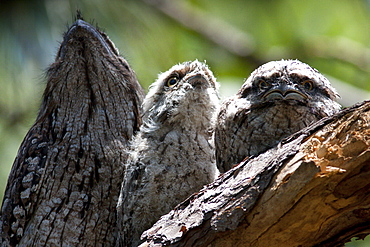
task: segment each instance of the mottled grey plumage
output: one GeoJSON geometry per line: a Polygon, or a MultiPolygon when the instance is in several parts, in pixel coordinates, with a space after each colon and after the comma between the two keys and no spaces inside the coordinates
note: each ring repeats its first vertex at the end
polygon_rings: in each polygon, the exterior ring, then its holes
{"type": "Polygon", "coordinates": [[[0,225],[0,246],[109,246],[115,243],[116,209],[123,173],[122,164],[126,162],[128,156],[126,149],[132,136],[138,131],[141,124],[141,105],[144,93],[127,61],[120,55],[107,35],[83,20],[78,15],[78,19],[66,32],[54,62],[50,67],[47,74],[47,83],[38,117],[21,144],[9,176],[1,210],[0,225]]]}
{"type": "Polygon", "coordinates": [[[341,107],[336,101],[339,96],[328,80],[315,69],[297,60],[282,60],[267,63],[256,69],[245,82],[236,95],[224,101],[221,106],[217,119],[215,134],[216,160],[218,169],[223,172],[227,171],[247,157],[253,155],[257,155],[276,145],[284,138],[320,119],[338,112],[341,107]]]}
{"type": "Polygon", "coordinates": [[[118,213],[118,223],[120,230],[119,246],[135,246],[139,243],[142,232],[150,227],[162,215],[168,212],[193,193],[199,191],[204,185],[213,181],[218,174],[215,162],[214,149],[212,139],[214,116],[218,107],[219,99],[217,90],[218,85],[212,73],[205,64],[195,61],[173,66],[170,70],[160,75],[157,81],[152,85],[148,94],[143,103],[143,124],[140,131],[132,143],[133,148],[123,181],[119,202],[117,207],[118,213]]]}

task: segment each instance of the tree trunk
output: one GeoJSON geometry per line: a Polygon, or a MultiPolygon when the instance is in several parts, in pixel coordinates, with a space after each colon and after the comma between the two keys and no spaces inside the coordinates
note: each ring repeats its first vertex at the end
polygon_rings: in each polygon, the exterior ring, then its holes
{"type": "Polygon", "coordinates": [[[141,246],[250,246],[340,246],[354,236],[363,237],[370,233],[370,198],[369,194],[370,182],[370,102],[366,102],[347,109],[332,117],[323,119],[282,142],[278,147],[245,161],[219,177],[216,181],[190,197],[168,214],[164,216],[150,229],[142,234],[146,241],[141,246]]]}
{"type": "MultiPolygon", "coordinates": [[[[115,241],[116,221],[116,205],[122,180],[123,164],[127,157],[125,149],[129,140],[141,125],[140,108],[143,92],[127,62],[120,56],[107,36],[82,20],[77,20],[66,33],[55,62],[48,71],[48,81],[39,115],[22,143],[10,174],[1,211],[1,246],[113,246],[115,241]]],[[[341,111],[335,116],[323,119],[282,142],[279,146],[256,157],[252,157],[219,177],[216,181],[190,197],[161,219],[150,229],[143,234],[145,241],[141,246],[338,246],[355,236],[364,236],[369,233],[370,225],[370,151],[370,101],[341,111]]]]}
{"type": "Polygon", "coordinates": [[[123,166],[127,156],[125,149],[131,136],[137,131],[141,123],[140,107],[143,96],[143,91],[127,62],[120,56],[107,36],[80,19],[73,24],[65,35],[54,64],[49,68],[46,88],[38,117],[22,143],[10,174],[4,197],[0,225],[2,246],[92,246],[113,245],[115,238],[116,215],[115,211],[121,185],[123,166]]]}

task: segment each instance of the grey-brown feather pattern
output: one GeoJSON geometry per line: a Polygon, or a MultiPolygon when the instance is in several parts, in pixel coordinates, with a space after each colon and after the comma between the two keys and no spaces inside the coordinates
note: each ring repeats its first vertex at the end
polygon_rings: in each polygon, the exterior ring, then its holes
{"type": "Polygon", "coordinates": [[[118,198],[122,175],[122,163],[126,162],[127,154],[125,150],[128,141],[139,128],[141,121],[141,104],[144,94],[133,71],[105,34],[82,20],[77,20],[69,29],[65,35],[54,63],[50,66],[47,76],[47,84],[38,116],[22,143],[10,173],[2,207],[0,225],[2,246],[55,246],[60,245],[71,246],[82,245],[87,246],[112,245],[115,240],[114,236],[116,223],[115,209],[118,198]]]}
{"type": "Polygon", "coordinates": [[[284,138],[322,118],[334,114],[339,111],[341,107],[336,101],[339,96],[326,78],[315,69],[297,60],[282,60],[267,63],[256,69],[244,83],[238,93],[222,103],[218,114],[215,132],[215,141],[217,165],[220,172],[226,172],[234,165],[240,163],[243,159],[252,155],[257,155],[276,145],[284,138]]]}
{"type": "Polygon", "coordinates": [[[132,142],[133,148],[123,181],[119,202],[117,207],[118,213],[118,223],[120,230],[120,236],[119,245],[124,246],[137,246],[142,232],[150,227],[162,215],[168,212],[193,193],[199,191],[204,185],[213,181],[218,174],[215,163],[214,150],[212,139],[214,115],[218,107],[219,99],[217,91],[218,85],[212,73],[205,64],[195,61],[173,66],[170,70],[160,75],[157,81],[153,83],[143,103],[143,124],[140,131],[132,142]],[[171,78],[176,80],[171,82],[171,78]]]}

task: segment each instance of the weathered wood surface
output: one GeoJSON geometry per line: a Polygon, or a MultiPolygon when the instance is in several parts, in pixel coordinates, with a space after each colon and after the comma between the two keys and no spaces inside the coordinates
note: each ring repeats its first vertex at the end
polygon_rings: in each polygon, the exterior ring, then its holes
{"type": "Polygon", "coordinates": [[[125,149],[129,140],[141,124],[140,107],[143,96],[143,91],[133,71],[105,34],[89,24],[79,19],[70,28],[65,35],[55,61],[50,67],[47,74],[47,83],[41,107],[36,121],[24,139],[10,173],[3,203],[0,223],[1,241],[0,246],[94,246],[113,245],[115,240],[116,208],[122,179],[123,165],[128,157],[125,149]]]}
{"type": "Polygon", "coordinates": [[[340,246],[354,236],[365,236],[370,233],[370,124],[370,102],[368,101],[346,109],[332,117],[323,119],[285,140],[278,147],[256,157],[252,157],[221,176],[217,180],[189,198],[168,214],[164,216],[150,229],[142,234],[146,241],[141,246],[259,246],[340,246]]]}
{"type": "MultiPolygon", "coordinates": [[[[140,108],[143,92],[127,62],[120,56],[106,35],[82,20],[78,20],[68,31],[57,55],[55,63],[49,68],[47,85],[38,117],[22,143],[10,174],[1,211],[0,227],[1,233],[0,246],[110,246],[114,245],[116,228],[116,204],[122,179],[123,166],[127,155],[125,149],[128,141],[140,126],[140,108]]],[[[280,146],[257,157],[251,157],[223,175],[163,217],[143,235],[146,241],[143,246],[339,246],[354,236],[365,236],[370,233],[370,152],[370,102],[364,102],[323,120],[285,140],[280,146]]]]}

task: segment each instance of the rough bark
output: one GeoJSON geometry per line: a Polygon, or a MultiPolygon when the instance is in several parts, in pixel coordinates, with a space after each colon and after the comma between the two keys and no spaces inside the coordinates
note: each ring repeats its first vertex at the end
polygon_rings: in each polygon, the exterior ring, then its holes
{"type": "Polygon", "coordinates": [[[369,194],[370,182],[370,101],[343,110],[333,117],[325,118],[285,140],[279,146],[256,157],[252,157],[219,177],[216,181],[190,197],[168,214],[164,216],[150,229],[142,234],[146,241],[140,246],[271,246],[340,246],[354,236],[365,237],[370,231],[370,198],[369,194]]]}
{"type": "MultiPolygon", "coordinates": [[[[122,179],[123,165],[127,157],[125,149],[130,138],[140,127],[140,106],[143,93],[131,68],[115,49],[113,44],[105,34],[79,19],[67,32],[54,63],[48,71],[48,80],[42,104],[36,121],[24,139],[10,173],[1,211],[0,227],[1,231],[1,246],[93,246],[114,246],[116,226],[116,204],[122,179]]],[[[216,181],[190,197],[161,219],[143,235],[146,241],[142,246],[330,246],[339,246],[354,236],[364,237],[369,233],[370,223],[370,152],[370,101],[346,109],[332,117],[323,119],[282,142],[280,146],[256,157],[250,158],[221,176],[216,181]]]]}
{"type": "Polygon", "coordinates": [[[2,207],[0,226],[2,246],[93,246],[112,245],[115,239],[116,214],[115,210],[120,188],[124,163],[127,157],[125,149],[131,136],[137,131],[141,123],[140,107],[143,96],[143,91],[133,71],[123,57],[118,52],[106,35],[79,18],[66,33],[55,61],[48,70],[46,88],[40,110],[35,123],[31,128],[22,143],[10,173],[2,207]]]}

